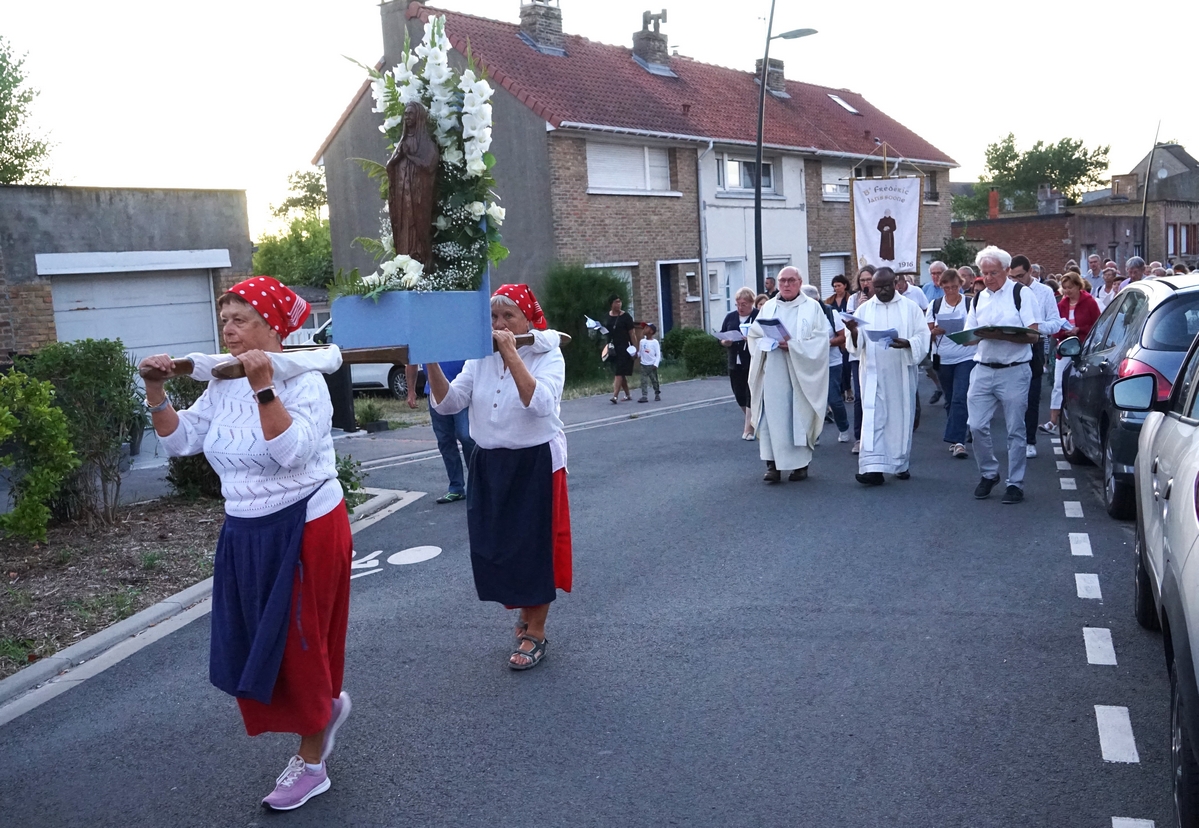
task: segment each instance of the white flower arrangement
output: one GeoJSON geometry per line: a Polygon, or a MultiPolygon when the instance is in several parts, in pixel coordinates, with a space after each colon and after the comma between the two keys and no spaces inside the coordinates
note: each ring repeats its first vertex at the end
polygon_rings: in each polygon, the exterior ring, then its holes
{"type": "MultiPolygon", "coordinates": [[[[437,179],[437,202],[434,212],[433,262],[427,268],[407,256],[396,256],[385,207],[381,238],[358,240],[381,260],[379,272],[363,278],[354,273],[336,280],[331,291],[337,295],[355,294],[376,297],[385,290],[477,290],[489,263],[502,261],[509,253],[501,243],[499,229],[505,218],[505,210],[496,203],[492,170],[496,160],[490,152],[492,140],[492,88],[467,51],[468,67],[458,75],[449,64],[450,42],[445,33],[445,16],[432,16],[425,26],[422,42],[414,48],[406,40],[401,62],[387,72],[371,70],[374,111],[385,116],[380,129],[388,138],[390,153],[401,139],[404,107],[418,101],[428,109],[431,133],[440,148],[441,158],[437,179]]],[[[387,173],[384,165],[358,158],[370,176],[381,179],[381,193],[386,198],[387,173]]]]}

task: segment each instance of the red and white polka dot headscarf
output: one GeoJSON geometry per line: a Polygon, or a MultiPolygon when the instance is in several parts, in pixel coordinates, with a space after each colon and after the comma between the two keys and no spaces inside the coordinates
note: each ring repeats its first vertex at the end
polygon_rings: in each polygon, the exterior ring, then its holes
{"type": "Polygon", "coordinates": [[[245,301],[252,306],[282,339],[301,327],[312,309],[306,301],[273,277],[265,276],[254,276],[231,287],[228,292],[245,301]]]}
{"type": "Polygon", "coordinates": [[[506,284],[499,287],[493,295],[502,295],[515,302],[532,326],[538,330],[547,330],[548,324],[540,305],[530,288],[525,284],[506,284]]]}

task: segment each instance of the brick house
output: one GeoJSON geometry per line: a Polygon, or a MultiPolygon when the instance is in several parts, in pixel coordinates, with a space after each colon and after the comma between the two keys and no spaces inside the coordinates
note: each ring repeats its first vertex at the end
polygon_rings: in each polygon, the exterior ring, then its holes
{"type": "MultiPolygon", "coordinates": [[[[658,322],[663,332],[676,325],[719,324],[739,286],[754,284],[753,186],[759,74],[701,63],[672,53],[657,16],[646,14],[629,47],[605,45],[562,31],[562,11],[553,0],[525,0],[519,25],[399,1],[381,4],[385,67],[398,63],[406,31],[417,42],[430,15],[445,14],[455,67],[462,68],[467,45],[496,88],[493,101],[497,191],[508,214],[502,231],[512,256],[499,266],[495,278],[538,285],[554,261],[572,261],[613,270],[630,282],[635,317],[658,322]]],[[[851,246],[847,179],[856,164],[859,176],[882,171],[876,140],[885,141],[926,174],[926,205],[922,219],[923,248],[938,249],[950,230],[949,198],[939,198],[936,181],[946,182],[953,160],[854,93],[785,80],[782,61],[771,60],[768,74],[763,167],[763,248],[769,272],[794,264],[817,284],[848,268],[851,246]]],[[[373,271],[375,263],[352,239],[378,235],[381,205],[376,188],[351,159],[362,156],[382,162],[385,150],[367,83],[363,85],[316,155],[327,177],[335,267],[373,271]]]]}
{"type": "Polygon", "coordinates": [[[1082,265],[1091,253],[1117,262],[1122,270],[1129,257],[1141,254],[1147,261],[1184,262],[1191,268],[1199,267],[1199,162],[1177,144],[1161,144],[1153,154],[1153,172],[1151,176],[1143,226],[1142,219],[1145,180],[1150,158],[1148,154],[1129,174],[1113,176],[1109,189],[1084,194],[1079,204],[1066,207],[1056,193],[1039,193],[1038,214],[1001,214],[995,209],[986,221],[953,222],[954,237],[964,236],[976,245],[995,244],[1014,253],[1023,253],[1052,273],[1060,273],[1070,258],[1082,265]],[[1148,245],[1142,239],[1142,226],[1147,230],[1148,245]]]}
{"type": "Polygon", "coordinates": [[[133,357],[162,352],[217,351],[219,344],[214,298],[250,272],[251,247],[244,191],[133,189],[45,186],[0,186],[0,355],[30,353],[46,343],[91,338],[120,338],[133,357]]]}

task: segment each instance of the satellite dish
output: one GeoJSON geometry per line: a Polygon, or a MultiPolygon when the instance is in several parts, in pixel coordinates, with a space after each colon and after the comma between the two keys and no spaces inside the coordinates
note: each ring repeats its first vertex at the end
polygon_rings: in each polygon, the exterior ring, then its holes
{"type": "Polygon", "coordinates": [[[1156,174],[1158,179],[1163,179],[1168,177],[1168,171],[1164,167],[1160,167],[1156,174]]]}

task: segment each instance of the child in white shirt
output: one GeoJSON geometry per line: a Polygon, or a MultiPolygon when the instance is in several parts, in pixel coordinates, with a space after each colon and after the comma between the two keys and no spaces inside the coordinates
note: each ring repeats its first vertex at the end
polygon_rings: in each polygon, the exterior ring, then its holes
{"type": "Polygon", "coordinates": [[[656,326],[651,323],[645,326],[645,332],[639,346],[638,353],[641,375],[641,396],[638,403],[648,403],[648,389],[651,382],[655,392],[655,401],[660,401],[660,388],[658,376],[658,369],[661,359],[660,343],[654,338],[656,334],[656,326]]]}

